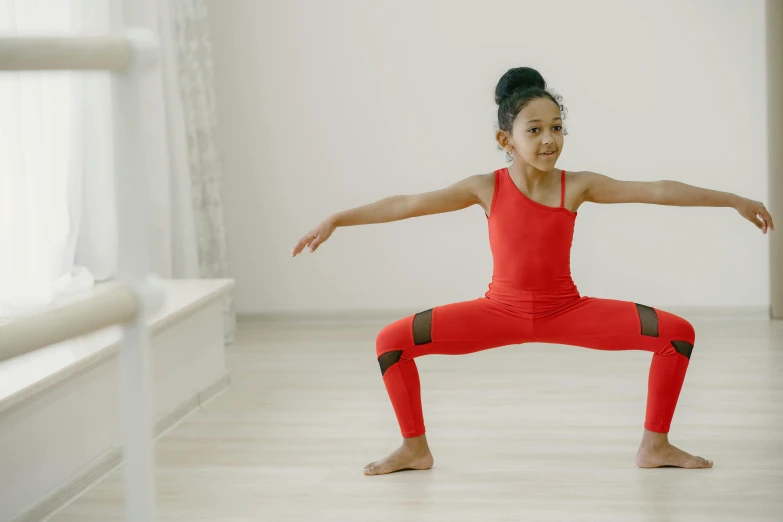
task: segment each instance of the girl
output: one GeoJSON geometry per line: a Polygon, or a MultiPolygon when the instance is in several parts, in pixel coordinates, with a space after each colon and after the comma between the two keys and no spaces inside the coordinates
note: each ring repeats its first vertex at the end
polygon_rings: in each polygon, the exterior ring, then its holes
{"type": "Polygon", "coordinates": [[[508,153],[512,165],[494,172],[470,176],[444,189],[415,195],[398,195],[330,216],[298,242],[290,255],[296,256],[307,246],[313,253],[338,227],[389,222],[419,216],[460,210],[477,203],[485,210],[493,259],[493,278],[484,298],[439,306],[399,320],[383,328],[376,338],[376,351],[381,373],[403,436],[402,446],[385,458],[364,467],[365,475],[384,474],[405,469],[422,470],[431,468],[434,461],[426,440],[415,357],[430,354],[466,354],[497,347],[531,342],[570,345],[602,350],[644,350],[652,352],[643,438],[636,456],[636,465],[645,468],[668,466],[687,468],[710,468],[713,462],[684,452],[669,443],[668,434],[695,340],[693,325],[679,316],[638,303],[580,296],[570,274],[570,254],[577,211],[583,203],[639,203],[682,206],[731,207],[763,231],[774,230],[773,220],[763,204],[733,194],[699,188],[673,181],[640,182],[620,181],[592,172],[568,172],[554,168],[564,144],[561,98],[549,92],[542,76],[534,69],[524,67],[507,70],[495,88],[495,101],[498,105],[497,143],[508,153]]]}

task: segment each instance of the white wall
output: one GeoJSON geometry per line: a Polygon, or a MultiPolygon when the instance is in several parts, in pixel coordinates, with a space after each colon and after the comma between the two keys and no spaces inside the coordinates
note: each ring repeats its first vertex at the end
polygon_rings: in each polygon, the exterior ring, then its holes
{"type": "MultiPolygon", "coordinates": [[[[670,179],[765,201],[767,194],[764,1],[723,2],[670,0],[654,2],[419,1],[214,0],[210,3],[219,110],[225,160],[225,195],[230,264],[237,281],[236,302],[239,313],[321,310],[418,309],[484,295],[492,274],[485,219],[480,208],[381,225],[340,229],[317,252],[292,259],[288,253],[299,238],[330,213],[393,195],[434,190],[471,174],[489,172],[506,164],[494,141],[494,86],[508,67],[534,66],[565,99],[568,134],[558,166],[569,170],[592,170],[628,180],[670,179]]],[[[756,307],[768,306],[768,238],[730,208],[686,208],[639,205],[603,206],[587,204],[580,209],[572,258],[572,273],[582,295],[631,300],[657,307],[709,306],[756,307]]]]}

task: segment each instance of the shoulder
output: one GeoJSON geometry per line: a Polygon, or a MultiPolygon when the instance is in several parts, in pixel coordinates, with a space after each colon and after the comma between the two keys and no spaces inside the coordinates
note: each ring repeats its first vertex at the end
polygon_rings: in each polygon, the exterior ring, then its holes
{"type": "Polygon", "coordinates": [[[467,178],[478,184],[485,184],[489,183],[494,184],[495,177],[496,175],[495,171],[492,172],[472,175],[467,178]]]}
{"type": "Polygon", "coordinates": [[[574,210],[578,209],[584,202],[591,200],[590,193],[605,180],[610,179],[600,174],[590,171],[566,171],[566,198],[568,202],[574,210]]]}
{"type": "Polygon", "coordinates": [[[610,179],[602,174],[590,171],[566,171],[566,179],[569,189],[576,194],[581,194],[590,189],[590,187],[605,180],[610,179]]]}
{"type": "Polygon", "coordinates": [[[565,170],[566,175],[567,179],[572,180],[576,182],[587,182],[601,176],[600,174],[590,171],[573,171],[565,170]]]}
{"type": "Polygon", "coordinates": [[[478,204],[480,204],[487,214],[491,205],[495,190],[495,171],[489,173],[477,174],[466,177],[461,182],[469,189],[478,204]]]}
{"type": "Polygon", "coordinates": [[[489,173],[477,174],[471,175],[461,180],[461,183],[470,188],[473,192],[477,193],[486,192],[487,189],[494,192],[495,180],[495,171],[489,173]]]}

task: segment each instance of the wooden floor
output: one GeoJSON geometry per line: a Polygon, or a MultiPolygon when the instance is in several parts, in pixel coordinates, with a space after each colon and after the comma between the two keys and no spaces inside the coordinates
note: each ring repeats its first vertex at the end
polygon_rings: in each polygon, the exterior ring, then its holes
{"type": "MultiPolygon", "coordinates": [[[[566,521],[783,521],[783,320],[694,320],[698,338],[669,437],[672,443],[715,462],[713,470],[637,469],[633,460],[642,432],[650,353],[641,352],[608,353],[567,346],[535,344],[512,346],[459,357],[431,356],[418,359],[428,437],[436,461],[433,469],[365,478],[361,467],[395,449],[402,440],[374,358],[374,339],[383,323],[334,326],[241,324],[237,344],[228,347],[232,387],[157,441],[157,514],[160,521],[409,521],[413,522],[566,521]]],[[[56,522],[123,521],[122,470],[105,479],[51,519],[56,522]]]]}

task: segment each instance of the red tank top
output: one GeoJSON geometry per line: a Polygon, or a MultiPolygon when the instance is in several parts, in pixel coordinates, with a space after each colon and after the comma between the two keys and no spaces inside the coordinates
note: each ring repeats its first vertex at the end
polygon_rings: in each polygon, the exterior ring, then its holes
{"type": "Polygon", "coordinates": [[[570,256],[577,213],[564,208],[565,192],[565,171],[561,171],[561,207],[550,207],[534,201],[522,193],[514,184],[506,167],[495,171],[495,188],[488,221],[490,247],[493,255],[493,276],[486,297],[525,313],[536,314],[552,312],[561,309],[581,296],[571,277],[570,256]]]}

